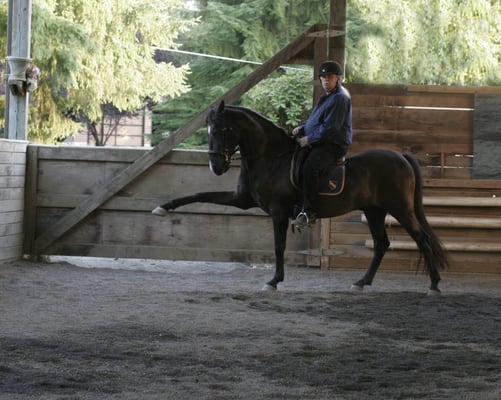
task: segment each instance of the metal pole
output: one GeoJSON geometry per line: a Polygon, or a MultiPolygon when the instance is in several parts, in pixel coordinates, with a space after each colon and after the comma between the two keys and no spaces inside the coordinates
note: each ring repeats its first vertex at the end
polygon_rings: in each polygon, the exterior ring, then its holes
{"type": "MultiPolygon", "coordinates": [[[[9,123],[10,96],[11,97],[9,88],[6,86],[5,101],[4,124],[4,128],[3,137],[8,139],[9,123]]],[[[11,30],[12,24],[12,4],[14,0],[8,0],[8,9],[7,32],[7,48],[6,50],[8,56],[10,53],[12,38],[11,30]]],[[[8,63],[6,63],[6,73],[9,74],[10,70],[9,71],[8,63]]]]}
{"type": "MultiPolygon", "coordinates": [[[[28,61],[30,56],[31,26],[32,4],[32,0],[9,0],[8,21],[8,41],[7,56],[13,58],[18,58],[22,60],[28,61]]],[[[29,96],[28,92],[15,94],[10,90],[6,90],[6,105],[5,120],[7,138],[17,140],[27,140],[28,124],[28,104],[29,96]]],[[[9,75],[13,72],[7,62],[7,71],[9,75]]]]}

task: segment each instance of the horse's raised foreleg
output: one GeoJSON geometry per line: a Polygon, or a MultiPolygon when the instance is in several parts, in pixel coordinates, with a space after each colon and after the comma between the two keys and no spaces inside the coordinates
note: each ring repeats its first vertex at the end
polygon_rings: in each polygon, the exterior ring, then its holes
{"type": "Polygon", "coordinates": [[[248,196],[243,195],[235,191],[221,191],[217,192],[202,192],[187,196],[174,199],[152,210],[152,214],[160,216],[165,216],[169,210],[172,210],[184,205],[200,202],[201,203],[207,203],[232,206],[243,209],[247,209],[256,206],[252,199],[248,196]]]}
{"type": "Polygon", "coordinates": [[[365,285],[371,285],[375,275],[390,244],[387,234],[385,224],[386,210],[379,208],[371,208],[363,210],[367,218],[367,219],[374,244],[373,256],[368,269],[363,277],[352,285],[352,290],[357,291],[362,291],[365,285]]]}
{"type": "Polygon", "coordinates": [[[281,212],[279,216],[272,214],[274,233],[275,261],[275,273],[273,277],[263,288],[263,290],[276,290],[279,283],[284,280],[284,256],[286,245],[287,232],[289,224],[289,216],[281,212]]]}

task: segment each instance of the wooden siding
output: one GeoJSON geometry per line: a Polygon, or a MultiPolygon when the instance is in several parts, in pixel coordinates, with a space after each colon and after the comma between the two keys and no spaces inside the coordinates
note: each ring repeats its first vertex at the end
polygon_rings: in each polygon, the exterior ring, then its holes
{"type": "MultiPolygon", "coordinates": [[[[235,261],[272,264],[274,260],[271,220],[257,209],[244,211],[235,208],[201,204],[186,206],[162,219],[149,214],[152,208],[172,198],[201,191],[234,190],[239,170],[237,163],[221,178],[209,172],[206,152],[176,150],[162,156],[167,148],[148,150],[138,149],[56,147],[30,145],[28,149],[28,174],[26,186],[26,229],[25,252],[29,254],[45,254],[222,261],[235,261]]],[[[501,214],[497,198],[501,198],[500,180],[472,180],[473,135],[475,112],[475,97],[477,93],[501,95],[501,88],[455,88],[349,85],[354,105],[354,142],[351,153],[371,148],[389,148],[409,153],[419,160],[425,180],[425,206],[432,225],[451,252],[451,271],[501,273],[500,230],[497,220],[501,214]],[[494,220],[494,226],[485,226],[487,220],[494,220]]],[[[366,268],[372,254],[370,233],[359,211],[341,217],[323,220],[313,230],[289,235],[286,258],[288,264],[318,266],[325,268],[366,268]]],[[[382,264],[382,269],[415,270],[418,256],[408,235],[389,218],[388,227],[392,245],[382,264]]]]}
{"type": "Polygon", "coordinates": [[[27,142],[0,139],[0,262],[8,261],[18,259],[22,256],[23,230],[24,190],[25,176],[26,154],[27,142]]]}
{"type": "MultiPolygon", "coordinates": [[[[255,263],[274,263],[274,244],[271,219],[258,209],[240,210],[236,208],[204,204],[195,204],[182,207],[163,218],[151,215],[152,208],[172,198],[204,191],[231,190],[235,189],[239,171],[238,163],[222,177],[217,177],[208,169],[208,158],[206,152],[177,150],[172,152],[124,188],[46,249],[44,255],[68,255],[131,258],[172,259],[218,261],[235,261],[255,263]]],[[[29,158],[29,170],[37,184],[30,184],[29,198],[34,200],[29,207],[32,211],[25,244],[27,253],[33,254],[34,240],[94,192],[99,183],[111,177],[143,154],[147,150],[135,149],[89,148],[37,146],[30,146],[28,150],[29,158]]],[[[306,264],[308,256],[300,252],[308,249],[309,233],[289,235],[287,257],[287,263],[298,265],[306,264]]]]}
{"type": "Polygon", "coordinates": [[[426,87],[347,85],[352,95],[353,111],[354,142],[351,151],[357,152],[372,148],[387,148],[411,154],[418,159],[422,167],[429,167],[422,170],[426,178],[459,179],[471,179],[473,144],[472,136],[475,99],[474,87],[461,93],[455,92],[450,93],[445,87],[442,91],[428,91],[426,87]]]}
{"type": "MultiPolygon", "coordinates": [[[[353,101],[354,142],[351,151],[352,153],[372,148],[387,148],[411,154],[419,161],[425,182],[425,210],[436,232],[449,250],[451,261],[451,271],[501,273],[501,228],[495,221],[501,222],[501,180],[472,180],[473,171],[475,102],[477,94],[501,97],[501,88],[393,86],[348,85],[353,101]],[[487,226],[477,222],[491,219],[494,223],[487,226]]],[[[323,229],[324,234],[322,254],[323,268],[367,268],[372,254],[372,239],[361,211],[355,211],[344,216],[332,219],[328,223],[328,229],[323,229]]],[[[416,268],[419,258],[412,239],[392,219],[388,219],[388,232],[392,245],[380,268],[394,270],[411,270],[416,268]]]]}
{"type": "MultiPolygon", "coordinates": [[[[431,224],[450,254],[450,272],[501,273],[501,181],[473,181],[475,185],[469,185],[468,182],[440,180],[427,180],[425,188],[425,211],[431,224]]],[[[329,251],[335,255],[329,258],[326,268],[346,268],[365,269],[369,264],[372,253],[372,241],[369,230],[362,212],[357,211],[338,218],[334,218],[331,224],[329,251]]],[[[387,270],[414,270],[418,267],[419,256],[415,248],[415,243],[393,218],[389,217],[387,221],[388,235],[392,244],[380,267],[387,270]]]]}

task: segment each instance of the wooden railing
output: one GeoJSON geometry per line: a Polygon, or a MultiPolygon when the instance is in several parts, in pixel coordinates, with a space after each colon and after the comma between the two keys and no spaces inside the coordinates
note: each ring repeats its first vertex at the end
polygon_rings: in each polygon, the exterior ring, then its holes
{"type": "MultiPolygon", "coordinates": [[[[424,204],[428,221],[449,252],[451,272],[476,272],[501,274],[501,181],[426,180],[424,204]]],[[[335,256],[329,257],[328,268],[366,268],[372,256],[373,244],[365,218],[362,213],[357,211],[342,217],[335,218],[331,224],[329,249],[335,256]]],[[[389,249],[380,268],[392,270],[414,270],[417,266],[419,258],[415,243],[393,216],[387,216],[386,221],[388,235],[391,243],[389,249]]]]}
{"type": "MultiPolygon", "coordinates": [[[[451,253],[451,270],[461,272],[488,272],[501,273],[501,180],[473,180],[475,107],[479,96],[490,95],[501,95],[501,87],[465,87],[382,85],[347,85],[352,96],[354,137],[351,154],[373,148],[387,148],[411,154],[418,160],[425,183],[425,208],[430,223],[451,253]]],[[[372,255],[372,238],[359,210],[330,220],[322,226],[322,268],[366,268],[372,255]]],[[[392,218],[387,218],[392,251],[387,252],[381,268],[403,270],[412,270],[417,266],[418,256],[414,242],[392,218]]]]}

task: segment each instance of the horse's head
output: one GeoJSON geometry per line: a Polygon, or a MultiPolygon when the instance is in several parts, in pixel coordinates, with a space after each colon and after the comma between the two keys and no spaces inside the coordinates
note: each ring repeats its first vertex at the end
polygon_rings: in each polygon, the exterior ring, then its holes
{"type": "Polygon", "coordinates": [[[235,128],[235,124],[228,120],[230,115],[225,109],[223,100],[216,109],[212,108],[207,117],[209,153],[209,164],[212,171],[218,176],[226,172],[229,168],[232,156],[238,151],[239,137],[235,128]]]}

